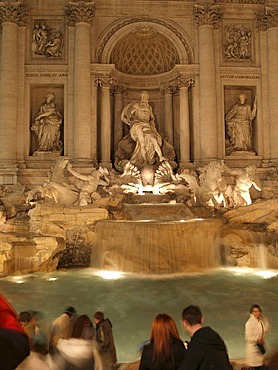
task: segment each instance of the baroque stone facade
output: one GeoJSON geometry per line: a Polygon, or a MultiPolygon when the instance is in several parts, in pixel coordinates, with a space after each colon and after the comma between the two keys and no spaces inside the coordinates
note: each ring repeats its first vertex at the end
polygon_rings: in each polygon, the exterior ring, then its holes
{"type": "Polygon", "coordinates": [[[121,113],[124,107],[137,98],[144,89],[148,91],[158,131],[176,149],[178,170],[203,165],[214,159],[223,159],[231,167],[244,167],[255,163],[261,180],[267,179],[271,170],[278,163],[277,88],[278,64],[278,0],[153,1],[134,2],[97,0],[93,2],[77,1],[22,0],[21,2],[6,1],[0,4],[1,35],[0,40],[1,75],[0,86],[0,183],[6,185],[18,182],[29,187],[42,183],[47,171],[56,160],[64,156],[70,158],[75,167],[87,169],[93,165],[113,168],[118,144],[127,132],[127,127],[121,120],[121,113]],[[227,121],[226,116],[238,100],[239,95],[246,95],[246,104],[252,108],[256,103],[256,113],[252,119],[240,116],[227,121]],[[250,135],[247,146],[233,146],[232,133],[240,131],[244,120],[246,129],[242,135],[250,135]],[[48,102],[45,97],[50,93],[54,97],[48,102]],[[55,119],[52,112],[54,105],[57,113],[55,119]],[[45,144],[46,137],[51,143],[45,144]]]}

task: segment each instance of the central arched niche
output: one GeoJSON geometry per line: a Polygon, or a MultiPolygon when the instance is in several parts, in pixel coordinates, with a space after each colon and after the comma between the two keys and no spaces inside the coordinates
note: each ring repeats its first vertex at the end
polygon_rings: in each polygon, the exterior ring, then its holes
{"type": "Polygon", "coordinates": [[[155,30],[152,26],[139,26],[124,36],[117,42],[112,51],[110,58],[110,64],[114,64],[117,70],[123,73],[134,75],[154,75],[170,71],[174,68],[176,64],[180,64],[179,56],[175,46],[171,43],[169,39],[159,32],[155,30]]]}
{"type": "Polygon", "coordinates": [[[140,43],[144,40],[152,47],[152,41],[157,40],[159,43],[160,47],[166,46],[168,52],[175,57],[177,64],[191,64],[193,60],[193,53],[188,36],[178,25],[155,18],[144,17],[142,18],[131,18],[120,21],[106,29],[99,41],[96,51],[96,55],[97,63],[104,64],[110,64],[112,59],[114,58],[123,41],[128,46],[131,51],[132,39],[134,43],[133,47],[136,47],[136,40],[140,43]]]}
{"type": "MultiPolygon", "coordinates": [[[[111,73],[115,86],[122,88],[122,102],[123,107],[134,100],[138,100],[142,90],[148,90],[150,97],[150,103],[153,109],[156,121],[156,126],[162,137],[168,137],[165,126],[165,99],[163,91],[164,87],[174,85],[172,96],[173,106],[173,126],[174,136],[173,145],[179,157],[179,91],[177,84],[180,73],[180,66],[185,74],[192,75],[193,54],[188,35],[176,24],[160,19],[145,17],[123,19],[113,24],[104,32],[99,40],[96,52],[96,57],[98,64],[103,65],[115,66],[111,73]]],[[[129,127],[121,122],[119,106],[116,102],[116,94],[112,95],[113,104],[112,125],[112,157],[114,162],[114,155],[120,140],[128,131],[129,127]]]]}

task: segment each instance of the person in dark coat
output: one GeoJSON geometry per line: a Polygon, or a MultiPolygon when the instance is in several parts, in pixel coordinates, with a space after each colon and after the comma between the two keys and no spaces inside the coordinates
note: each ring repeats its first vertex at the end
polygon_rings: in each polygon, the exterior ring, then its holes
{"type": "Polygon", "coordinates": [[[102,360],[103,370],[113,370],[113,365],[117,362],[116,351],[114,341],[112,328],[112,324],[108,318],[105,319],[103,312],[97,311],[94,315],[94,320],[96,325],[94,338],[98,344],[99,352],[102,360]]]}
{"type": "Polygon", "coordinates": [[[230,363],[225,343],[218,333],[209,327],[203,327],[203,318],[202,313],[199,307],[191,305],[184,309],[182,315],[182,324],[189,333],[191,337],[188,347],[185,353],[184,359],[179,368],[179,370],[232,370],[233,368],[230,363]]]}
{"type": "Polygon", "coordinates": [[[184,344],[180,338],[175,322],[168,314],[158,314],[152,323],[150,342],[144,346],[140,363],[139,370],[176,370],[184,357],[186,351],[184,344]]]}
{"type": "Polygon", "coordinates": [[[29,355],[30,351],[29,340],[27,335],[24,330],[21,326],[18,320],[17,315],[15,311],[4,297],[5,296],[0,295],[0,370],[13,370],[29,355]]]}

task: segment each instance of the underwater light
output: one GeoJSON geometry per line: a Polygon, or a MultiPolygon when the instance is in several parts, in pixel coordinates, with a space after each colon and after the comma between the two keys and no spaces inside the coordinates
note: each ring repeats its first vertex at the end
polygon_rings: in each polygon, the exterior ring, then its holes
{"type": "Polygon", "coordinates": [[[19,284],[23,284],[25,282],[22,280],[17,280],[16,283],[19,284]]]}
{"type": "Polygon", "coordinates": [[[12,279],[13,282],[17,284],[23,284],[24,282],[24,278],[23,280],[22,276],[14,276],[12,279]]]}
{"type": "Polygon", "coordinates": [[[259,276],[265,279],[268,279],[278,275],[277,271],[275,272],[271,270],[263,270],[255,272],[255,275],[259,276]]]}
{"type": "Polygon", "coordinates": [[[101,270],[97,272],[96,275],[103,278],[103,279],[112,280],[119,279],[123,277],[123,273],[124,272],[116,271],[101,270]]]}

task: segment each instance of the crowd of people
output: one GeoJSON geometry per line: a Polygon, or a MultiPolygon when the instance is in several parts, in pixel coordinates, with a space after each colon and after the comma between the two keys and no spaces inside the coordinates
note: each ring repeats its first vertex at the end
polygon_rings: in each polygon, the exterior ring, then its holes
{"type": "MultiPolygon", "coordinates": [[[[49,327],[42,325],[38,312],[28,311],[21,311],[18,316],[14,309],[4,296],[0,295],[0,370],[112,370],[121,367],[126,370],[160,370],[232,370],[233,366],[230,361],[226,345],[220,335],[209,326],[204,326],[204,317],[199,307],[191,304],[182,310],[182,327],[190,334],[190,342],[185,342],[181,339],[175,322],[172,317],[165,313],[159,314],[154,318],[151,328],[150,339],[142,344],[140,358],[133,363],[126,365],[118,365],[111,321],[100,311],[94,312],[93,322],[87,314],[78,315],[76,310],[73,306],[68,307],[52,323],[49,327]]],[[[277,353],[269,358],[267,367],[265,363],[265,338],[269,328],[269,321],[262,315],[262,311],[259,305],[255,304],[250,307],[250,316],[245,325],[246,355],[246,360],[249,370],[261,370],[265,369],[274,370],[278,369],[277,353]]]]}

